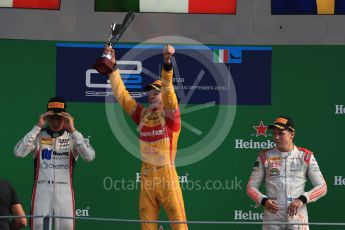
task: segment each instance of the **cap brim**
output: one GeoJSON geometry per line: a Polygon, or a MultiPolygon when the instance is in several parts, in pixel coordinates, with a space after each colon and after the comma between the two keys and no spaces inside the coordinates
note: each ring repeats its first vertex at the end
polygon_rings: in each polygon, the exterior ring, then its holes
{"type": "Polygon", "coordinates": [[[144,91],[156,90],[159,91],[161,90],[161,86],[157,84],[149,84],[144,87],[144,91]]]}
{"type": "Polygon", "coordinates": [[[272,129],[276,128],[282,130],[286,130],[295,131],[295,129],[291,127],[284,126],[279,124],[273,124],[271,125],[270,126],[269,124],[268,129],[272,129]]]}
{"type": "Polygon", "coordinates": [[[66,110],[64,109],[50,109],[47,111],[52,111],[53,113],[53,115],[62,115],[59,113],[66,112],[66,110]]]}
{"type": "Polygon", "coordinates": [[[289,129],[286,127],[275,124],[271,124],[273,125],[269,125],[268,128],[268,129],[272,129],[277,128],[281,130],[289,129]]]}

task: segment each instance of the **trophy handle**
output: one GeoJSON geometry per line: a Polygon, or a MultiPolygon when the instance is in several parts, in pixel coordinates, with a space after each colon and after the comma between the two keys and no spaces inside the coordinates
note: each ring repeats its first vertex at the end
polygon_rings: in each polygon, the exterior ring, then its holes
{"type": "Polygon", "coordinates": [[[135,14],[132,12],[127,12],[123,19],[122,26],[122,30],[125,30],[134,19],[135,18],[135,14]]]}
{"type": "Polygon", "coordinates": [[[116,42],[120,39],[128,27],[134,19],[135,18],[135,14],[132,12],[127,12],[123,19],[122,25],[121,27],[121,31],[119,35],[115,41],[116,42]]]}
{"type": "Polygon", "coordinates": [[[128,27],[134,19],[135,15],[133,14],[135,13],[129,12],[124,16],[122,23],[123,24],[113,23],[111,25],[111,31],[109,39],[107,43],[105,44],[109,46],[109,47],[113,47],[114,44],[119,41],[119,40],[122,36],[128,27]]]}

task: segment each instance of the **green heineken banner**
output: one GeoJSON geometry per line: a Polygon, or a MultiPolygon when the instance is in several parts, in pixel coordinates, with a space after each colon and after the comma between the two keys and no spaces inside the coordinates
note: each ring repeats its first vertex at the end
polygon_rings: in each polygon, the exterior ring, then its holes
{"type": "MultiPolygon", "coordinates": [[[[274,147],[271,131],[266,128],[278,115],[288,115],[294,119],[296,131],[295,144],[313,151],[328,186],[328,194],[315,203],[308,204],[309,222],[343,222],[345,181],[342,127],[345,126],[345,101],[343,61],[345,46],[224,46],[208,45],[198,51],[176,46],[174,84],[179,95],[182,125],[177,154],[177,170],[181,186],[188,220],[209,221],[262,221],[263,207],[255,207],[255,203],[246,195],[246,186],[259,150],[274,147]],[[211,68],[194,60],[190,52],[198,52],[202,54],[198,59],[216,66],[211,68]],[[221,77],[223,67],[227,77],[233,81],[223,81],[221,77]],[[220,96],[233,96],[237,96],[224,101],[220,96]],[[193,89],[196,95],[187,94],[193,89]],[[191,67],[183,63],[194,63],[191,67]]],[[[106,79],[91,70],[95,56],[101,56],[101,45],[95,44],[58,43],[46,41],[0,40],[2,71],[1,109],[2,113],[1,155],[0,160],[1,178],[8,180],[15,186],[27,214],[30,210],[31,195],[34,181],[34,161],[31,155],[24,158],[16,158],[13,153],[14,146],[37,122],[39,114],[45,112],[48,99],[58,94],[67,98],[68,110],[75,119],[75,126],[90,142],[96,153],[95,160],[88,163],[79,158],[74,168],[75,216],[133,219],[139,219],[139,195],[141,175],[140,170],[141,162],[136,153],[138,141],[136,127],[116,102],[107,100],[109,92],[106,79]],[[68,57],[74,53],[70,58],[78,57],[73,70],[68,57]],[[24,61],[18,65],[18,52],[24,61]]],[[[121,72],[132,95],[139,95],[141,85],[147,81],[146,77],[158,75],[162,59],[159,53],[160,47],[138,46],[131,44],[121,44],[119,51],[120,64],[129,68],[121,72]]],[[[99,222],[76,220],[76,229],[140,229],[140,225],[133,223],[99,222]]],[[[190,225],[188,229],[262,229],[257,225],[238,225],[227,226],[190,225]]],[[[159,220],[168,220],[162,207],[159,220]]],[[[162,224],[160,229],[172,229],[168,224],[162,224]]],[[[325,229],[325,227],[314,226],[310,229],[325,229]]],[[[326,229],[343,229],[341,226],[326,229]]],[[[309,182],[307,188],[312,188],[309,182]]]]}

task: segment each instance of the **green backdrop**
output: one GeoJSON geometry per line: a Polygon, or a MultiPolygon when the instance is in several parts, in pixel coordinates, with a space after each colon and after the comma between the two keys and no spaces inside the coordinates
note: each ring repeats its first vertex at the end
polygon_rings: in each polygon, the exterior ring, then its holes
{"type": "MultiPolygon", "coordinates": [[[[213,154],[195,164],[178,168],[178,173],[182,176],[187,176],[188,183],[182,183],[187,216],[189,220],[228,221],[242,221],[236,213],[261,213],[263,208],[255,208],[253,202],[246,196],[245,188],[259,149],[243,149],[235,148],[236,139],[250,140],[264,142],[272,137],[256,136],[256,130],[252,127],[259,125],[261,120],[266,125],[273,121],[277,115],[286,114],[294,118],[297,130],[295,143],[299,146],[311,149],[315,154],[328,185],[328,195],[315,203],[309,205],[310,222],[344,222],[345,202],[345,185],[334,185],[335,176],[345,176],[344,165],[345,159],[343,147],[344,134],[342,129],[345,125],[345,115],[336,114],[336,105],[345,105],[345,76],[343,56],[345,52],[345,46],[273,46],[272,81],[272,106],[237,106],[237,112],[231,131],[222,144],[213,154]],[[219,181],[214,183],[221,189],[204,189],[208,180],[219,181]],[[191,189],[193,182],[199,181],[201,189],[191,189]]],[[[30,209],[31,192],[33,181],[33,160],[29,156],[23,159],[16,159],[13,154],[14,145],[36,124],[39,114],[45,111],[46,101],[55,94],[55,83],[56,43],[44,41],[0,40],[1,86],[0,96],[2,130],[1,134],[0,177],[10,181],[15,185],[27,213],[30,209]]],[[[76,128],[86,136],[90,136],[90,141],[96,152],[96,160],[91,163],[85,163],[80,158],[75,169],[74,182],[77,212],[85,216],[100,217],[138,219],[138,208],[139,190],[109,188],[116,181],[126,180],[127,187],[131,180],[136,181],[136,173],[140,172],[140,161],[127,152],[115,138],[109,127],[103,103],[69,103],[69,111],[75,118],[76,128]]],[[[139,229],[139,225],[134,224],[82,221],[77,221],[77,229],[139,229]]],[[[219,109],[217,105],[205,110],[201,116],[197,113],[192,113],[181,118],[188,122],[194,122],[200,130],[207,130],[209,125],[206,121],[212,120],[219,109]]],[[[198,225],[190,225],[190,229],[261,229],[261,226],[243,226],[239,225],[214,227],[198,225]]],[[[179,145],[184,146],[195,138],[186,130],[182,129],[179,145]]],[[[326,227],[314,227],[311,229],[331,229],[326,227]]],[[[161,219],[166,220],[166,215],[162,212],[161,219]]],[[[170,229],[169,225],[163,225],[164,229],[170,229]]],[[[333,229],[344,229],[334,226],[333,229]]]]}

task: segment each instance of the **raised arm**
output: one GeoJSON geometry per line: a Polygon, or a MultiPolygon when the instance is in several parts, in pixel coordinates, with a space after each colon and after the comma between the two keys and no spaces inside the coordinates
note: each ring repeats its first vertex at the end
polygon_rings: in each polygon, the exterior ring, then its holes
{"type": "Polygon", "coordinates": [[[166,115],[166,121],[169,128],[175,132],[178,132],[180,129],[180,114],[177,97],[174,89],[173,82],[173,67],[171,63],[171,58],[174,54],[175,51],[172,45],[166,45],[163,50],[164,63],[161,74],[161,84],[162,100],[166,115]]]}
{"type": "Polygon", "coordinates": [[[36,139],[41,130],[41,128],[37,126],[34,126],[32,130],[29,132],[15,145],[14,149],[14,153],[16,157],[18,157],[22,158],[28,155],[29,153],[34,152],[36,139]]]}
{"type": "Polygon", "coordinates": [[[171,62],[171,58],[174,54],[175,50],[174,49],[171,45],[166,45],[163,50],[164,62],[164,63],[161,74],[162,87],[161,89],[162,93],[163,105],[166,110],[170,112],[175,112],[178,108],[178,101],[175,92],[173,84],[173,68],[171,62]]]}
{"type": "Polygon", "coordinates": [[[117,67],[116,69],[115,53],[113,49],[108,47],[106,47],[104,52],[110,53],[112,57],[111,61],[115,64],[115,70],[111,73],[109,74],[109,78],[113,94],[116,99],[121,106],[132,119],[139,125],[141,112],[143,108],[143,107],[135,101],[127,90],[121,78],[119,69],[117,67]]]}
{"type": "Polygon", "coordinates": [[[81,133],[77,131],[75,131],[71,134],[73,141],[73,149],[74,153],[76,153],[81,156],[82,159],[88,162],[90,162],[94,160],[95,156],[95,152],[91,145],[90,144],[88,139],[85,139],[81,133]]]}
{"type": "Polygon", "coordinates": [[[74,122],[74,118],[70,114],[66,112],[63,112],[59,114],[65,119],[65,123],[64,125],[67,130],[71,133],[71,135],[73,142],[73,153],[75,157],[75,158],[79,155],[80,155],[82,159],[88,162],[91,162],[95,157],[95,152],[93,148],[91,146],[88,139],[85,139],[82,134],[75,129],[74,122]]]}
{"type": "Polygon", "coordinates": [[[30,152],[33,152],[34,156],[36,154],[34,150],[35,150],[35,143],[36,139],[42,128],[45,125],[47,117],[52,114],[52,111],[50,111],[40,115],[38,121],[37,125],[35,125],[31,131],[24,136],[16,145],[14,149],[14,153],[16,157],[23,157],[27,156],[30,152]]]}

